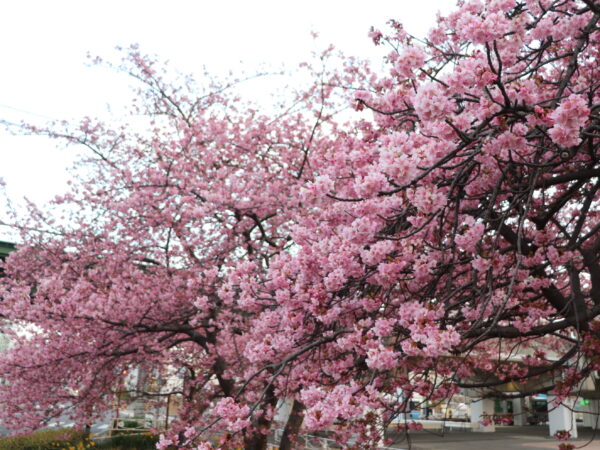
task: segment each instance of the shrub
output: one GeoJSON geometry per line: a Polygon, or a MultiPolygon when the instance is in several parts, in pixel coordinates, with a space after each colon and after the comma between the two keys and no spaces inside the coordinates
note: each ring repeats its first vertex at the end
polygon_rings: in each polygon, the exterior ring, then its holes
{"type": "Polygon", "coordinates": [[[125,422],[124,420],[123,428],[140,428],[142,425],[136,420],[126,420],[125,422]]]}
{"type": "Polygon", "coordinates": [[[156,444],[158,441],[158,436],[147,433],[143,434],[118,435],[97,442],[95,448],[101,449],[120,450],[152,450],[156,448],[156,444]]]}
{"type": "Polygon", "coordinates": [[[46,450],[69,449],[83,449],[93,447],[94,443],[88,439],[86,432],[69,429],[43,429],[27,435],[0,439],[0,450],[46,450]]]}

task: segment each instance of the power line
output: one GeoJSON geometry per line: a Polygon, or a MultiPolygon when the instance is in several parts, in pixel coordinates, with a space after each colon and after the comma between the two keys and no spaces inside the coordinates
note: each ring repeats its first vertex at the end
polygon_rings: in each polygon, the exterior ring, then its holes
{"type": "Polygon", "coordinates": [[[0,104],[0,108],[8,109],[14,111],[29,115],[35,116],[46,119],[47,120],[55,121],[56,119],[50,117],[42,114],[36,113],[19,108],[11,106],[10,105],[0,104]]]}

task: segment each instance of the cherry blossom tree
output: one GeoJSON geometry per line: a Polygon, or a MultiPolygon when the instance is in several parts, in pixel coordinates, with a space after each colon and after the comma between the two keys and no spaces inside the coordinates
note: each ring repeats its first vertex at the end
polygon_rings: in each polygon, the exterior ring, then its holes
{"type": "Polygon", "coordinates": [[[387,424],[406,411],[413,392],[437,402],[463,389],[486,389],[481,395],[503,396],[507,382],[522,396],[546,390],[561,399],[578,391],[583,381],[599,370],[600,256],[600,167],[598,163],[600,136],[599,30],[600,4],[594,1],[533,1],[491,0],[459,2],[457,11],[438,20],[438,25],[422,40],[410,35],[395,21],[389,36],[373,30],[371,35],[376,44],[389,45],[389,73],[356,95],[356,109],[373,111],[373,121],[358,121],[360,139],[340,137],[335,150],[326,154],[317,178],[303,189],[302,197],[307,210],[292,235],[300,250],[283,255],[270,267],[271,277],[263,292],[272,294],[281,306],[277,322],[286,341],[256,336],[256,356],[267,355],[273,346],[280,354],[278,368],[300,392],[294,398],[304,406],[304,425],[310,430],[337,428],[340,441],[358,432],[366,445],[375,445],[387,424]]]}
{"type": "MultiPolygon", "coordinates": [[[[181,398],[180,417],[160,445],[190,446],[209,433],[230,432],[229,444],[243,441],[244,448],[264,448],[279,396],[266,371],[264,376],[248,379],[254,363],[245,355],[246,337],[257,313],[274,309],[271,300],[254,298],[251,305],[238,301],[238,283],[246,276],[257,280],[241,286],[248,290],[265,277],[273,256],[292,247],[291,229],[302,207],[298,194],[301,187],[314,178],[313,159],[321,159],[339,131],[333,117],[343,105],[333,94],[333,86],[355,80],[357,75],[306,69],[315,82],[303,90],[287,92],[287,98],[268,115],[239,98],[236,89],[243,80],[215,81],[206,75],[198,87],[191,78],[168,81],[167,70],[132,46],[124,63],[116,68],[132,75],[139,83],[130,123],[112,126],[86,118],[77,126],[56,123],[46,128],[25,127],[26,131],[59,139],[87,150],[70,192],[53,200],[54,212],[42,211],[31,205],[27,217],[17,216],[11,224],[21,231],[24,244],[7,259],[2,291],[2,314],[14,338],[11,350],[0,356],[2,420],[16,430],[34,429],[66,413],[81,424],[91,421],[112,405],[112,400],[124,390],[123,375],[136,367],[159,382],[162,374],[175,371],[183,381],[182,386],[150,391],[139,383],[131,394],[158,399],[169,396],[181,398]]],[[[316,60],[324,67],[332,51],[328,50],[316,60]]]]}
{"type": "Polygon", "coordinates": [[[197,96],[188,84],[168,84],[154,62],[133,51],[130,70],[144,85],[136,108],[153,119],[142,132],[133,127],[113,129],[87,119],[77,131],[39,130],[88,147],[94,156],[81,169],[86,181],[58,200],[66,219],[59,221],[32,208],[30,223],[18,222],[27,243],[6,261],[2,312],[8,320],[28,325],[13,350],[1,358],[0,373],[9,382],[0,389],[4,419],[14,426],[35,427],[65,404],[79,415],[92,415],[107,401],[123,370],[134,365],[181,368],[186,373],[181,418],[158,445],[197,446],[210,429],[230,432],[224,447],[241,438],[247,448],[264,448],[278,399],[293,401],[281,448],[290,448],[301,426],[310,431],[327,429],[339,443],[372,448],[386,438],[386,427],[406,410],[413,393],[439,402],[464,389],[485,389],[500,397],[507,382],[519,388],[518,396],[547,390],[561,399],[578,391],[583,381],[600,369],[600,183],[599,2],[592,0],[476,0],[462,2],[423,39],[409,35],[399,22],[391,21],[391,33],[370,32],[375,44],[389,46],[388,73],[376,77],[354,59],[332,72],[319,71],[317,84],[297,96],[297,106],[273,117],[242,105],[223,85],[213,84],[206,96],[197,96]],[[346,125],[335,124],[331,117],[344,99],[357,110],[346,125]],[[341,100],[332,92],[343,87],[341,100]]]}

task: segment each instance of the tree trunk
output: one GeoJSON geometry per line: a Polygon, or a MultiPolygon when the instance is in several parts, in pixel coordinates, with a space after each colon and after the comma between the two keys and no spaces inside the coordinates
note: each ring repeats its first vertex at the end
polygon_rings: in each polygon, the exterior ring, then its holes
{"type": "Polygon", "coordinates": [[[267,442],[268,436],[262,433],[257,429],[253,434],[244,437],[244,450],[265,450],[267,447],[267,442]]]}
{"type": "MultiPolygon", "coordinates": [[[[273,420],[267,420],[263,414],[259,417],[254,425],[254,430],[252,434],[246,434],[244,437],[244,450],[266,450],[268,442],[269,431],[273,420]]],[[[263,405],[266,406],[268,405],[272,407],[276,406],[277,400],[274,395],[274,389],[272,385],[266,391],[263,405]]]]}
{"type": "Polygon", "coordinates": [[[297,439],[304,417],[305,404],[295,399],[283,433],[279,447],[279,450],[288,450],[293,449],[297,439]]]}

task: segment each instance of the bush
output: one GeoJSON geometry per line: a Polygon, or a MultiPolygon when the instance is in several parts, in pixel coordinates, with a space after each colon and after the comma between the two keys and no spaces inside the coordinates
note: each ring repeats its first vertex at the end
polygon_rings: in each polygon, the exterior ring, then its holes
{"type": "Polygon", "coordinates": [[[34,432],[30,434],[16,437],[0,439],[0,450],[44,450],[73,449],[78,450],[93,447],[94,443],[90,441],[85,432],[68,429],[45,429],[34,432]]]}
{"type": "Polygon", "coordinates": [[[156,444],[158,441],[158,436],[147,433],[145,434],[118,435],[96,442],[95,448],[111,450],[152,450],[156,448],[156,444]]]}
{"type": "Polygon", "coordinates": [[[124,420],[123,428],[138,428],[142,427],[142,423],[141,425],[137,420],[126,420],[125,422],[124,420]]]}

